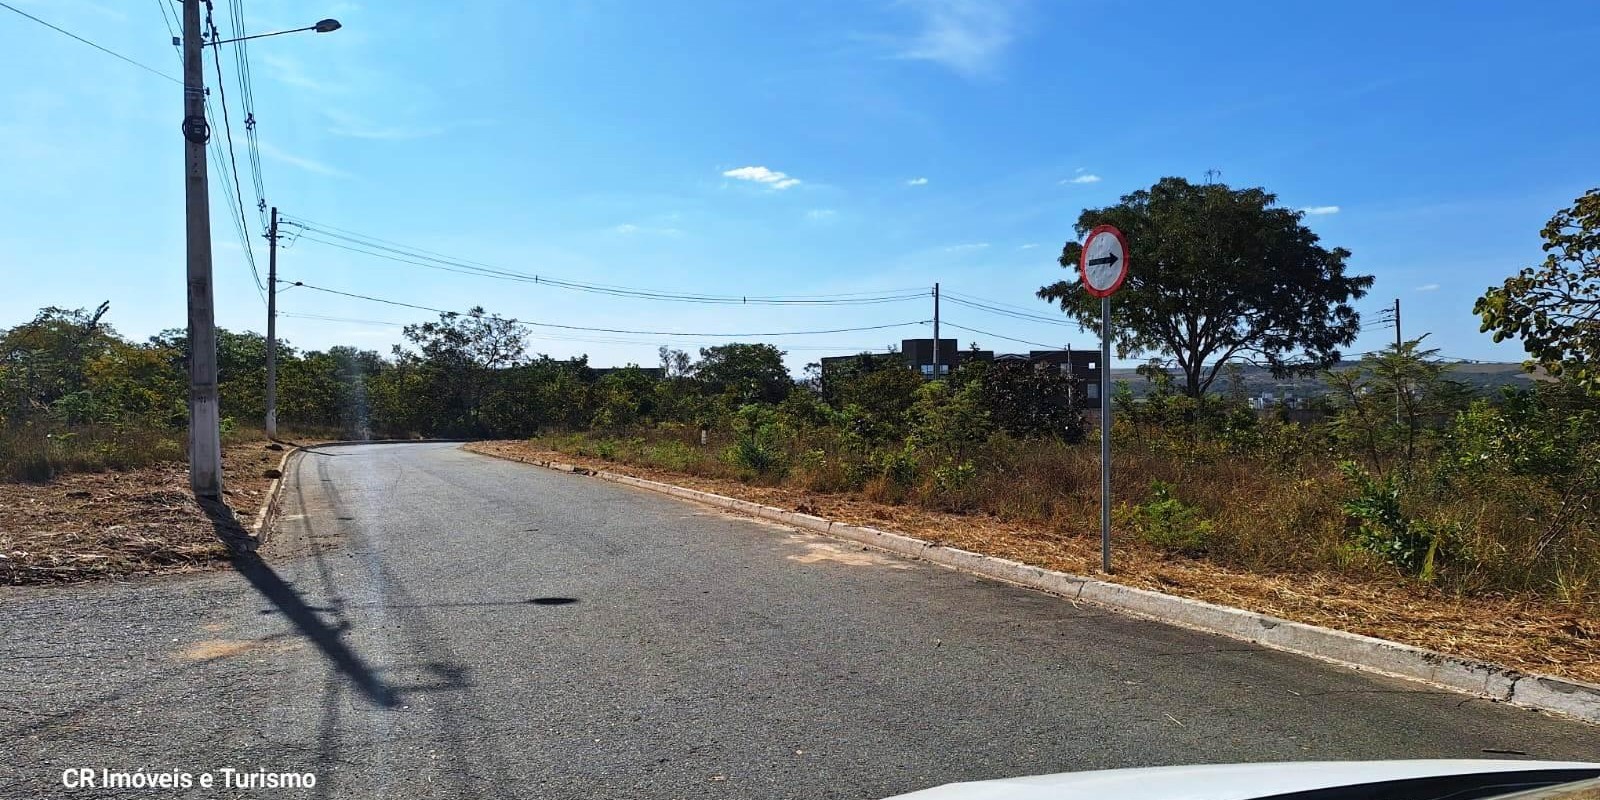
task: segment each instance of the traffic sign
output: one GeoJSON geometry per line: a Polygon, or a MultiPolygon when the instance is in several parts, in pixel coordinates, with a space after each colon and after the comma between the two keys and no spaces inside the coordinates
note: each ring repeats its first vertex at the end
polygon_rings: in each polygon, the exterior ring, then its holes
{"type": "Polygon", "coordinates": [[[1127,276],[1130,262],[1127,241],[1120,230],[1110,225],[1099,225],[1091,231],[1083,246],[1080,269],[1083,284],[1088,293],[1097,297],[1108,297],[1119,289],[1127,276]]]}
{"type": "Polygon", "coordinates": [[[1107,389],[1111,365],[1111,295],[1119,289],[1127,277],[1130,261],[1127,240],[1119,229],[1111,225],[1099,225],[1092,229],[1084,243],[1080,263],[1080,274],[1085,291],[1100,299],[1101,354],[1097,367],[1100,375],[1101,495],[1101,538],[1102,570],[1108,574],[1112,572],[1111,534],[1111,457],[1112,407],[1107,389]]]}

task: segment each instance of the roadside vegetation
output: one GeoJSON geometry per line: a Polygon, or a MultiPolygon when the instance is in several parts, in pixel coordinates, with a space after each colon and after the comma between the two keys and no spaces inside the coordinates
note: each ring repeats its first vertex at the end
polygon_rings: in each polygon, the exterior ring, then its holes
{"type": "MultiPolygon", "coordinates": [[[[1338,365],[1360,325],[1348,303],[1364,294],[1371,278],[1345,274],[1346,250],[1326,248],[1265,192],[1167,179],[1111,208],[1084,211],[1078,232],[1110,220],[1129,230],[1181,230],[1198,239],[1132,235],[1134,269],[1120,305],[1121,354],[1152,357],[1139,400],[1127,384],[1115,386],[1116,537],[1169,558],[1273,575],[1327,574],[1400,580],[1457,597],[1537,599],[1595,615],[1600,592],[1600,404],[1593,369],[1600,283],[1600,189],[1560,213],[1546,230],[1548,260],[1487,291],[1476,310],[1495,337],[1523,338],[1535,365],[1555,377],[1532,388],[1482,395],[1455,381],[1423,337],[1338,365]],[[1230,387],[1226,362],[1254,358],[1283,374],[1318,374],[1327,383],[1323,422],[1303,424],[1251,409],[1230,387]],[[1230,249],[1246,248],[1258,267],[1229,276],[1207,266],[1230,249]]],[[[1098,457],[1071,377],[1025,365],[972,362],[931,383],[895,360],[862,356],[796,383],[772,345],[735,343],[688,353],[661,348],[659,372],[592,369],[585,360],[530,356],[518,324],[479,310],[405,327],[405,343],[387,355],[339,346],[325,352],[280,348],[280,419],[287,428],[349,438],[438,436],[528,440],[548,449],[662,470],[998,521],[1068,538],[1093,536],[1098,524],[1098,457]]],[[[74,472],[133,469],[183,458],[185,340],[174,330],[137,343],[116,333],[104,305],[94,311],[51,308],[0,334],[0,481],[42,483],[74,472]]],[[[258,334],[222,331],[218,337],[224,429],[245,440],[263,415],[264,341],[258,334]]],[[[1038,295],[1081,322],[1095,322],[1073,279],[1042,287],[1038,295]]],[[[1067,243],[1060,264],[1074,268],[1077,244],[1067,243]]]]}
{"type": "MultiPolygon", "coordinates": [[[[1358,369],[1329,374],[1338,388],[1327,423],[1307,427],[1223,398],[1191,398],[1161,386],[1137,404],[1125,386],[1116,394],[1114,524],[1120,541],[1131,537],[1174,558],[1197,558],[1235,569],[1269,573],[1318,572],[1399,577],[1465,596],[1533,596],[1594,609],[1600,593],[1600,401],[1562,382],[1475,398],[1448,381],[1446,368],[1412,342],[1365,360],[1358,369]]],[[[622,404],[656,409],[650,417],[533,438],[536,447],[623,464],[965,514],[977,514],[1066,536],[1093,537],[1098,529],[1098,448],[1086,442],[1075,411],[1051,427],[1021,429],[1004,423],[1022,416],[994,397],[1009,378],[991,365],[970,365],[940,383],[923,383],[906,371],[864,372],[837,380],[826,392],[800,388],[777,402],[754,402],[710,393],[692,377],[638,384],[646,393],[622,404]]],[[[606,379],[610,392],[625,392],[625,382],[606,379]]]]}

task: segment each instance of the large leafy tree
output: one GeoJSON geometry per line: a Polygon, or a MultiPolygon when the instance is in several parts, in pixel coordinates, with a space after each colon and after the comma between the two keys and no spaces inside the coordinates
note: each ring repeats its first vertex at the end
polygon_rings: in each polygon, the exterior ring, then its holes
{"type": "Polygon", "coordinates": [[[113,329],[102,321],[109,307],[108,302],[92,312],[51,307],[40,310],[33,320],[7,330],[0,330],[0,419],[19,419],[47,410],[58,400],[85,388],[85,364],[110,350],[113,344],[120,341],[113,329]]]}
{"type": "MultiPolygon", "coordinates": [[[[1359,315],[1349,302],[1365,295],[1374,278],[1345,274],[1349,250],[1321,247],[1318,236],[1302,224],[1302,212],[1276,206],[1276,197],[1260,188],[1233,189],[1222,183],[1195,185],[1182,178],[1164,178],[1149,189],[1126,194],[1117,205],[1083,211],[1074,227],[1080,239],[1098,224],[1113,224],[1127,234],[1132,270],[1112,302],[1112,327],[1121,355],[1156,354],[1174,363],[1184,376],[1183,391],[1194,398],[1204,395],[1229,360],[1243,360],[1270,368],[1278,376],[1324,369],[1340,360],[1339,348],[1351,344],[1360,330],[1359,315]]],[[[1039,289],[1038,297],[1052,302],[1085,327],[1099,327],[1100,301],[1085,292],[1077,275],[1039,289]]],[[[1065,244],[1058,263],[1076,274],[1082,246],[1075,240],[1065,244]]]]}
{"type": "Polygon", "coordinates": [[[1600,187],[1576,199],[1572,206],[1557,213],[1541,231],[1546,257],[1539,266],[1525,268],[1498,287],[1490,287],[1473,309],[1483,319],[1482,331],[1493,331],[1494,339],[1520,338],[1530,358],[1527,367],[1541,367],[1593,393],[1600,394],[1600,187]]]}
{"type": "Polygon", "coordinates": [[[775,403],[787,396],[794,384],[782,360],[784,352],[769,344],[732,343],[699,350],[700,358],[692,367],[693,376],[712,394],[726,396],[735,404],[760,402],[775,403]]]}
{"type": "Polygon", "coordinates": [[[437,321],[405,326],[402,332],[415,351],[396,346],[393,351],[397,368],[390,387],[400,391],[385,398],[385,409],[401,412],[392,418],[408,429],[455,434],[480,435],[490,432],[489,421],[482,416],[485,404],[500,374],[524,361],[526,336],[517,322],[492,315],[479,306],[464,314],[442,313],[437,321]]]}

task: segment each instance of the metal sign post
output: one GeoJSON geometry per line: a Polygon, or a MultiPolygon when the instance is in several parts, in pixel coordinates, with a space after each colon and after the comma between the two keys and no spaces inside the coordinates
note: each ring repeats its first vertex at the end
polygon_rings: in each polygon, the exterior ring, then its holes
{"type": "Polygon", "coordinates": [[[1112,415],[1109,377],[1111,373],[1111,296],[1124,282],[1128,274],[1129,262],[1127,241],[1119,229],[1109,225],[1100,225],[1091,231],[1083,246],[1080,268],[1082,283],[1088,293],[1101,299],[1101,356],[1099,365],[1101,414],[1101,533],[1102,571],[1112,573],[1111,550],[1111,447],[1112,415]]]}
{"type": "Polygon", "coordinates": [[[1102,571],[1108,574],[1112,573],[1111,552],[1111,449],[1112,414],[1110,394],[1107,390],[1109,384],[1111,349],[1111,329],[1110,325],[1111,305],[1110,295],[1101,297],[1102,336],[1100,372],[1101,380],[1101,411],[1100,416],[1101,438],[1100,448],[1101,476],[1101,541],[1102,571]]]}

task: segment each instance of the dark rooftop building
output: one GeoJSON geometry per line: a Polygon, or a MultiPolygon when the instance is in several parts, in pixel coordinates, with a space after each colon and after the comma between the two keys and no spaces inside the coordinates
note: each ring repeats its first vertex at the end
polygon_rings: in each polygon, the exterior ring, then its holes
{"type": "MultiPolygon", "coordinates": [[[[993,351],[971,348],[962,350],[957,339],[940,339],[939,344],[939,376],[947,376],[953,369],[971,361],[1029,363],[1040,369],[1053,369],[1082,381],[1084,404],[1098,403],[1101,393],[1101,373],[1098,350],[1036,350],[1023,354],[997,354],[993,351]]],[[[927,379],[934,379],[933,339],[904,339],[899,352],[824,357],[819,360],[824,383],[829,373],[858,358],[867,357],[872,359],[897,361],[919,372],[927,379]]]]}

